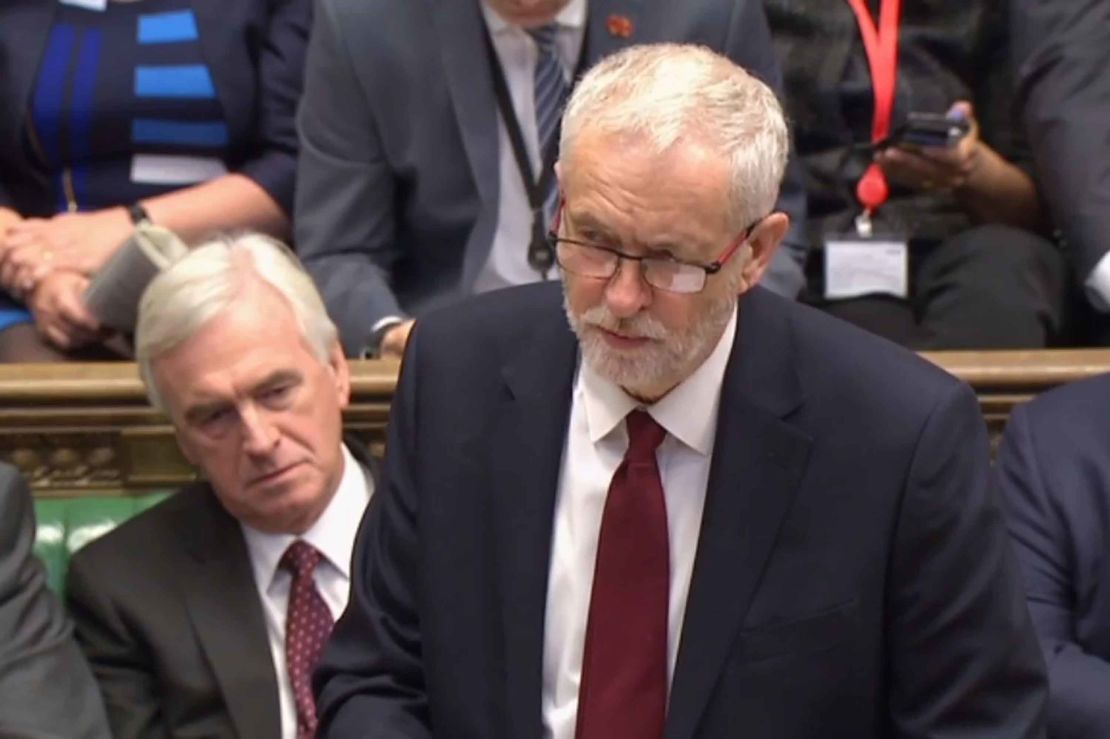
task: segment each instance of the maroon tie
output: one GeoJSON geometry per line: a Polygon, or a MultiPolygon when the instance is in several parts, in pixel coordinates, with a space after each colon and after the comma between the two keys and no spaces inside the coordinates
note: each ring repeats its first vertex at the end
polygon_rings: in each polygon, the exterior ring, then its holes
{"type": "Polygon", "coordinates": [[[670,572],[667,519],[663,490],[655,453],[666,433],[646,412],[637,410],[626,417],[630,445],[610,484],[601,524],[584,649],[576,734],[577,739],[655,739],[663,736],[667,696],[668,607],[670,572]]]}
{"type": "Polygon", "coordinates": [[[296,707],[298,739],[312,739],[316,734],[317,722],[311,686],[311,675],[333,625],[333,617],[315,585],[314,572],[323,556],[317,549],[302,540],[295,540],[287,549],[281,559],[280,566],[293,574],[287,609],[285,645],[287,665],[296,707]]]}

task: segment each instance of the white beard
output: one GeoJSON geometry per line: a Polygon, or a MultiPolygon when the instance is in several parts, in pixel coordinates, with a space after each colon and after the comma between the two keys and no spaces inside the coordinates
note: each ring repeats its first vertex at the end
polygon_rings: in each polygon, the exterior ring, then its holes
{"type": "Polygon", "coordinates": [[[615,318],[604,303],[588,309],[579,316],[574,314],[564,295],[564,308],[571,327],[577,336],[584,359],[595,372],[616,384],[635,397],[645,398],[660,390],[668,391],[690,375],[712,351],[731,315],[737,299],[735,293],[726,293],[724,297],[708,304],[703,319],[682,333],[668,329],[657,319],[646,313],[626,319],[615,318]],[[626,336],[653,339],[643,346],[628,350],[619,350],[609,345],[601,333],[602,329],[626,336]]]}

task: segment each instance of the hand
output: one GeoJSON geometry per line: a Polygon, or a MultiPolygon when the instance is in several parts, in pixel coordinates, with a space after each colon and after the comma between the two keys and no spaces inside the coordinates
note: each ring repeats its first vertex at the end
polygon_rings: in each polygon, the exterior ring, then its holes
{"type": "Polygon", "coordinates": [[[33,314],[38,332],[50,343],[64,350],[71,350],[103,339],[107,334],[87,309],[83,300],[83,294],[89,282],[88,278],[76,272],[65,270],[53,270],[38,284],[30,295],[29,306],[33,314]]]}
{"type": "Polygon", "coordinates": [[[380,347],[380,356],[383,358],[402,358],[406,344],[414,323],[414,319],[409,319],[395,326],[384,334],[380,347]]]}
{"type": "Polygon", "coordinates": [[[127,212],[122,208],[111,208],[90,213],[61,214],[49,219],[26,219],[8,228],[0,239],[0,285],[18,293],[27,294],[54,269],[68,270],[91,276],[99,269],[132,232],[133,228],[127,212]]]}
{"type": "Polygon", "coordinates": [[[971,124],[968,132],[954,147],[917,147],[900,145],[887,148],[876,155],[875,159],[892,183],[896,183],[916,190],[948,192],[958,191],[965,187],[979,165],[980,151],[979,127],[971,104],[966,101],[959,101],[949,111],[950,116],[962,116],[971,124]]]}

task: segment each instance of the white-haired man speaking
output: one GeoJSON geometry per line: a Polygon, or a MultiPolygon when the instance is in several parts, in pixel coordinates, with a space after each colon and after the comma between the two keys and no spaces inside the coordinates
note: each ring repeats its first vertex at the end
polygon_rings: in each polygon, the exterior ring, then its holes
{"type": "Polygon", "coordinates": [[[814,737],[1037,737],[1043,735],[1044,672],[988,475],[988,442],[974,396],[966,386],[912,354],[756,286],[787,227],[787,216],[772,211],[787,155],[786,125],[770,89],[726,59],[698,47],[636,47],[602,60],[576,87],[563,121],[559,179],[563,201],[552,239],[563,282],[493,293],[416,322],[393,406],[382,491],[355,548],[351,599],[316,674],[321,728],[326,737],[447,737],[589,739],[810,739],[814,737]]]}
{"type": "Polygon", "coordinates": [[[68,594],[80,641],[99,683],[115,736],[283,737],[314,737],[317,722],[309,682],[318,654],[349,594],[349,561],[358,524],[374,488],[368,458],[353,445],[343,444],[341,412],[350,397],[349,371],[334,328],[313,283],[286,248],[264,237],[250,235],[200,246],[151,282],[141,301],[135,344],[140,370],[152,402],[170,415],[181,451],[202,472],[203,479],[80,550],[70,565],[68,594]]]}

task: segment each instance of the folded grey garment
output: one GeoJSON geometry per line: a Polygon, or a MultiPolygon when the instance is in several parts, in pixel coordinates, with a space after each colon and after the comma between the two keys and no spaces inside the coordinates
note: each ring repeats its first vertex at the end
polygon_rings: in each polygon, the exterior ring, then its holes
{"type": "Polygon", "coordinates": [[[138,304],[143,292],[152,279],[161,271],[180,258],[188,251],[187,247],[170,229],[147,223],[136,225],[132,234],[92,279],[84,294],[84,300],[89,310],[103,325],[128,333],[133,332],[137,321],[138,304]]]}

